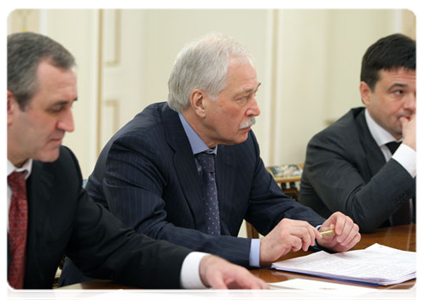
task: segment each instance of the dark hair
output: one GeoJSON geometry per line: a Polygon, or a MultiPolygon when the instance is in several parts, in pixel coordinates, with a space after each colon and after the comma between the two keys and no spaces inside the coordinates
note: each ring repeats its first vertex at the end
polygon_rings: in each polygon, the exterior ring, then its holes
{"type": "Polygon", "coordinates": [[[388,71],[403,68],[410,70],[416,70],[416,44],[414,40],[402,34],[393,34],[380,39],[368,48],[362,59],[361,75],[360,80],[366,82],[372,91],[376,83],[379,79],[379,70],[386,70],[388,71]]]}
{"type": "Polygon", "coordinates": [[[72,68],[76,65],[75,60],[71,53],[58,43],[50,38],[39,34],[28,32],[22,32],[9,35],[7,43],[8,58],[7,67],[7,89],[13,93],[16,98],[21,110],[25,108],[29,101],[34,95],[38,87],[38,81],[36,77],[36,73],[38,65],[41,61],[46,61],[56,67],[67,70],[72,68]]]}

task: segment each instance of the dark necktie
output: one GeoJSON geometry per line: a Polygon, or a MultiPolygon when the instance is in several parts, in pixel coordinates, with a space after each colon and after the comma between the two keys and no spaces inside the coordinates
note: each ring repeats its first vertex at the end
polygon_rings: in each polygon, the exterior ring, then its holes
{"type": "Polygon", "coordinates": [[[28,211],[25,176],[25,172],[14,172],[8,176],[8,184],[12,191],[9,214],[9,227],[8,238],[10,249],[11,258],[8,273],[8,281],[11,287],[18,289],[22,289],[24,280],[26,257],[26,250],[28,211]]]}
{"type": "MultiPolygon", "coordinates": [[[[411,206],[411,200],[407,202],[396,211],[392,216],[392,225],[397,226],[395,225],[400,225],[409,224],[411,221],[411,209],[410,204],[411,206]]],[[[385,144],[391,152],[392,156],[401,144],[401,142],[399,142],[393,141],[386,144],[385,144]]]]}
{"type": "Polygon", "coordinates": [[[385,144],[388,148],[390,150],[391,154],[394,154],[395,152],[401,144],[401,142],[392,141],[394,142],[390,142],[385,144]]]}
{"type": "Polygon", "coordinates": [[[214,155],[203,152],[196,155],[197,159],[203,170],[202,175],[203,184],[204,192],[204,202],[207,233],[213,235],[220,235],[220,222],[217,189],[215,177],[214,155]]]}

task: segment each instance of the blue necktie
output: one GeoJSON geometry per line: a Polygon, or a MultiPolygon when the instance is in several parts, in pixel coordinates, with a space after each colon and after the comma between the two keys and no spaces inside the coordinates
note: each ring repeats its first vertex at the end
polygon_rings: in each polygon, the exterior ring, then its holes
{"type": "Polygon", "coordinates": [[[220,222],[217,189],[215,177],[214,155],[203,152],[196,155],[198,161],[202,168],[203,192],[204,190],[203,196],[204,202],[207,233],[213,235],[220,235],[220,222]]]}

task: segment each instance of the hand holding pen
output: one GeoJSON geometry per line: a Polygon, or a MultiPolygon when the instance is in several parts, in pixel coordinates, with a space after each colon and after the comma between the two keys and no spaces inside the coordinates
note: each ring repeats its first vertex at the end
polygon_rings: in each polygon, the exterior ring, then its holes
{"type": "Polygon", "coordinates": [[[320,233],[322,236],[322,238],[317,240],[318,244],[323,247],[330,250],[338,252],[343,252],[349,250],[359,242],[361,238],[358,225],[353,222],[351,218],[345,215],[340,212],[335,212],[323,223],[320,229],[320,233]]]}

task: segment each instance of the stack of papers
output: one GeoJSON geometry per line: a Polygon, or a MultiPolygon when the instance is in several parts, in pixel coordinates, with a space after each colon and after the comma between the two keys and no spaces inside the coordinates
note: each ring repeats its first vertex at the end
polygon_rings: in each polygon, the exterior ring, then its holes
{"type": "Polygon", "coordinates": [[[321,297],[327,299],[346,299],[378,291],[372,288],[348,285],[344,284],[334,283],[314,280],[302,279],[291,279],[293,280],[280,281],[282,282],[269,283],[270,289],[277,291],[293,293],[298,294],[309,295],[317,297],[321,297]]]}
{"type": "Polygon", "coordinates": [[[334,279],[379,285],[390,285],[399,283],[416,278],[416,252],[404,251],[377,244],[375,244],[363,250],[355,250],[341,253],[331,254],[321,251],[305,256],[278,262],[272,264],[272,268],[279,270],[299,273],[334,279]]]}

